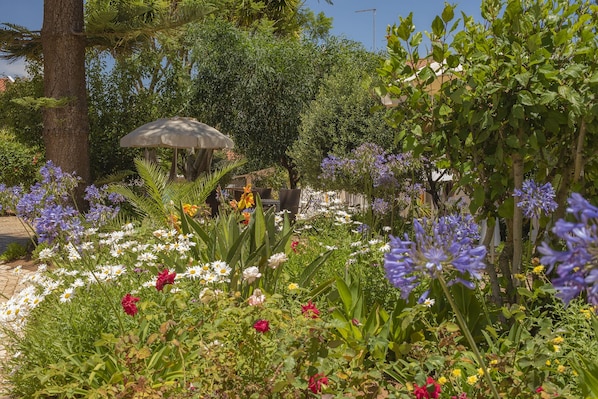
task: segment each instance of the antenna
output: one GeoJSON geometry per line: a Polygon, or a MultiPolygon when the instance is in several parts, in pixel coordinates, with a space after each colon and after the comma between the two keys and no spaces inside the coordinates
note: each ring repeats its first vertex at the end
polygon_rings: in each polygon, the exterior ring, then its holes
{"type": "Polygon", "coordinates": [[[372,12],[373,32],[373,37],[372,48],[374,52],[376,51],[375,36],[375,23],[376,9],[374,8],[370,8],[372,9],[366,9],[354,11],[357,13],[366,12],[372,12]]]}

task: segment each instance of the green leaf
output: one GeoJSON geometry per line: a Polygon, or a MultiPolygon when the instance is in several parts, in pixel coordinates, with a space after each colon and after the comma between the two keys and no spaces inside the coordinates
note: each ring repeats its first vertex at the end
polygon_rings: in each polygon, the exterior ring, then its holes
{"type": "Polygon", "coordinates": [[[328,251],[323,254],[319,256],[306,267],[301,274],[299,278],[299,285],[303,287],[307,284],[332,253],[332,251],[328,251]]]}
{"type": "Polygon", "coordinates": [[[453,19],[454,17],[454,5],[453,5],[446,3],[441,15],[444,22],[447,23],[453,19]]]}
{"type": "Polygon", "coordinates": [[[525,112],[524,107],[520,104],[515,104],[512,108],[511,112],[513,117],[516,119],[524,119],[525,117],[525,112]]]}
{"type": "MultiPolygon", "coordinates": [[[[442,19],[438,16],[436,16],[433,21],[432,24],[432,30],[434,35],[438,37],[440,37],[444,35],[445,31],[445,25],[442,19]]],[[[442,61],[442,60],[443,59],[439,60],[442,61]]]]}

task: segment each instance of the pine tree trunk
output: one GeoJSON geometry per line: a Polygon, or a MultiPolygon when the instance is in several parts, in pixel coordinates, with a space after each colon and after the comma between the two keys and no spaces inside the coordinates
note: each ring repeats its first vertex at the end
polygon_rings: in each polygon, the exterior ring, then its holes
{"type": "Polygon", "coordinates": [[[85,71],[85,48],[83,0],[44,0],[44,15],[42,31],[42,42],[44,61],[44,97],[56,99],[70,99],[65,106],[45,108],[43,118],[43,137],[46,150],[46,158],[66,172],[74,172],[83,179],[75,195],[78,206],[83,206],[83,190],[90,182],[89,145],[89,126],[85,71]]]}

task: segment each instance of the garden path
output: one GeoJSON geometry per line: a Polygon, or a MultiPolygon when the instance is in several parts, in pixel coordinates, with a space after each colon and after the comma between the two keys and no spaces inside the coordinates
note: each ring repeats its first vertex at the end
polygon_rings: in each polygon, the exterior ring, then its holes
{"type": "MultiPolygon", "coordinates": [[[[27,260],[18,260],[0,264],[0,302],[4,302],[14,294],[22,287],[21,284],[23,273],[29,273],[37,270],[34,262],[27,260]],[[14,268],[22,265],[22,273],[18,274],[14,272],[14,268]]],[[[29,243],[30,237],[27,231],[20,221],[15,216],[4,216],[0,218],[0,254],[4,253],[10,244],[15,242],[25,246],[29,243]]],[[[9,397],[3,395],[5,386],[0,376],[0,399],[9,399],[9,397]]],[[[4,349],[0,345],[0,363],[5,355],[4,349]]]]}

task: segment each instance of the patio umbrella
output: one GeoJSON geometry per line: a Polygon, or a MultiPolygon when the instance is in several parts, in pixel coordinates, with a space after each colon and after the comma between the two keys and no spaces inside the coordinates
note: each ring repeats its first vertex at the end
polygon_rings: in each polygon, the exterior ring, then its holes
{"type": "Polygon", "coordinates": [[[234,148],[234,143],[230,138],[220,132],[216,129],[193,118],[185,117],[174,117],[172,118],[161,118],[155,121],[143,125],[139,127],[120,139],[120,143],[121,147],[155,147],[184,148],[194,148],[211,149],[234,148]]]}
{"type": "Polygon", "coordinates": [[[201,149],[206,162],[202,162],[202,169],[205,169],[211,159],[212,149],[234,148],[234,143],[231,139],[214,128],[208,125],[198,121],[194,118],[186,117],[174,117],[172,118],[161,118],[155,121],[143,125],[139,127],[120,139],[120,143],[121,147],[143,147],[147,148],[156,147],[165,147],[174,149],[173,163],[170,174],[171,180],[176,175],[177,151],[180,148],[193,149],[201,149]]]}

